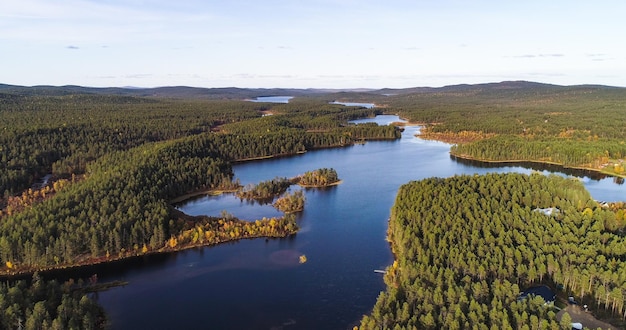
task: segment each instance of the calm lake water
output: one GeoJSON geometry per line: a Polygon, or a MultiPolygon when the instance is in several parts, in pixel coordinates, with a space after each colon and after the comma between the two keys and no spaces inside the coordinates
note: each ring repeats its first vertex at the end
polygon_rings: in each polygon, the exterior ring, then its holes
{"type": "Polygon", "coordinates": [[[257,102],[280,103],[288,103],[291,98],[292,100],[293,96],[267,96],[265,97],[257,97],[256,99],[250,100],[248,101],[257,102]]]}
{"type": "Polygon", "coordinates": [[[374,108],[376,104],[372,103],[366,103],[348,102],[341,102],[335,101],[333,102],[329,102],[332,104],[340,104],[346,106],[357,106],[367,108],[374,108]]]}
{"type": "MultiPolygon", "coordinates": [[[[299,216],[298,222],[302,229],[295,237],[284,239],[257,239],[191,250],[169,255],[153,256],[116,265],[108,265],[98,272],[101,281],[126,280],[129,285],[99,293],[97,299],[109,315],[113,329],[346,329],[357,323],[363,315],[370,311],[384,285],[381,274],[374,273],[374,269],[383,269],[394,261],[385,238],[390,210],[399,186],[410,181],[434,176],[445,177],[460,174],[513,171],[527,173],[534,170],[517,166],[505,167],[477,167],[450,159],[448,144],[414,138],[419,127],[406,127],[401,140],[370,142],[345,148],[314,151],[297,156],[238,164],[233,167],[242,184],[255,183],[277,177],[289,177],[323,167],[336,169],[343,183],[326,189],[307,189],[305,210],[299,216]],[[308,262],[299,265],[298,256],[305,254],[308,262]]],[[[217,197],[204,197],[179,205],[180,209],[191,214],[219,215],[223,210],[249,220],[279,214],[270,206],[261,206],[239,201],[230,194],[217,197]]],[[[596,181],[583,176],[581,179],[596,199],[609,201],[624,200],[626,188],[613,182],[611,178],[596,181]]],[[[399,121],[398,116],[378,116],[375,121],[382,124],[399,121]]]]}

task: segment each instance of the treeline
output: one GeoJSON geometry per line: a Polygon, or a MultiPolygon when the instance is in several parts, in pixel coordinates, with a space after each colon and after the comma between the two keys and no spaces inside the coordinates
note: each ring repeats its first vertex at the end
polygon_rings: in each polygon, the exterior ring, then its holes
{"type": "MultiPolygon", "coordinates": [[[[216,138],[221,142],[220,155],[226,159],[233,161],[248,160],[265,157],[295,154],[319,148],[340,147],[353,144],[358,139],[362,139],[362,137],[354,138],[350,126],[329,131],[315,132],[307,132],[295,129],[283,131],[258,133],[254,130],[252,133],[230,134],[217,134],[216,138]]],[[[388,136],[388,133],[395,136],[397,128],[389,126],[377,126],[380,128],[372,129],[373,134],[369,135],[369,138],[376,139],[383,138],[379,136],[388,136]]],[[[397,137],[399,139],[399,131],[397,137]]]]}
{"type": "MultiPolygon", "coordinates": [[[[322,103],[316,101],[297,99],[300,101],[271,106],[272,115],[266,116],[252,120],[243,121],[222,126],[224,131],[233,134],[243,134],[253,132],[260,132],[264,133],[289,131],[330,132],[337,134],[344,134],[352,139],[396,139],[400,137],[400,133],[394,126],[380,126],[373,124],[348,125],[349,120],[375,116],[382,113],[380,110],[351,107],[322,103]]],[[[353,141],[345,141],[341,143],[349,144],[353,141]]]]}
{"type": "MultiPolygon", "coordinates": [[[[474,159],[505,160],[551,161],[569,166],[578,166],[586,164],[604,164],[603,156],[625,161],[624,146],[626,142],[626,117],[622,116],[626,109],[626,89],[591,86],[562,87],[558,86],[503,86],[471,86],[435,92],[413,93],[389,97],[386,102],[404,118],[427,125],[422,131],[425,137],[460,144],[453,152],[465,154],[474,159]],[[520,149],[502,147],[512,139],[521,145],[520,149]],[[494,154],[503,155],[496,158],[494,154]],[[501,138],[493,138],[496,134],[501,138]]],[[[622,167],[607,169],[609,173],[622,174],[622,167]]],[[[589,166],[598,170],[599,166],[589,166]]]]}
{"type": "Polygon", "coordinates": [[[594,137],[612,139],[623,139],[626,135],[622,113],[626,110],[626,90],[619,88],[613,88],[586,86],[562,87],[555,86],[551,88],[546,86],[539,88],[469,88],[465,91],[452,90],[433,93],[414,93],[389,97],[386,102],[403,117],[413,122],[437,123],[429,128],[436,132],[450,132],[457,133],[465,130],[469,131],[502,134],[522,134],[538,136],[556,136],[565,132],[575,133],[585,137],[594,137]]]}
{"type": "Polygon", "coordinates": [[[433,178],[406,184],[400,188],[393,208],[389,226],[389,236],[396,259],[385,275],[387,290],[380,295],[371,314],[362,319],[360,327],[364,329],[408,329],[531,329],[569,329],[570,325],[556,322],[555,311],[545,307],[541,298],[518,300],[518,295],[528,287],[542,283],[555,287],[560,283],[568,295],[575,296],[577,301],[622,317],[625,311],[626,263],[626,243],[620,229],[614,227],[615,213],[609,209],[600,207],[578,181],[555,176],[512,174],[490,174],[479,176],[457,176],[445,179],[433,178]],[[551,216],[538,211],[545,208],[553,208],[551,216]]]}
{"type": "MultiPolygon", "coordinates": [[[[204,216],[194,217],[183,216],[185,220],[182,224],[182,228],[177,229],[177,234],[170,237],[167,241],[166,249],[175,249],[200,245],[212,245],[240,239],[263,237],[283,237],[294,234],[298,231],[299,228],[293,215],[286,215],[283,217],[264,218],[251,221],[240,220],[226,214],[224,217],[208,217],[204,216]]],[[[144,252],[148,251],[147,246],[144,252]]]]}
{"type": "MultiPolygon", "coordinates": [[[[573,167],[578,166],[596,168],[605,168],[611,160],[622,159],[626,156],[626,144],[618,140],[576,140],[561,138],[526,138],[515,136],[506,135],[478,141],[472,143],[455,145],[451,147],[451,154],[456,156],[473,158],[478,160],[505,161],[534,160],[538,161],[551,162],[573,167]]],[[[612,163],[608,169],[618,174],[623,174],[624,170],[620,162],[612,163]]]]}
{"type": "Polygon", "coordinates": [[[100,306],[86,296],[82,289],[71,282],[60,284],[54,280],[46,281],[35,274],[30,284],[23,280],[14,283],[0,282],[0,329],[54,329],[58,330],[67,329],[106,329],[106,323],[104,312],[100,306]]]}

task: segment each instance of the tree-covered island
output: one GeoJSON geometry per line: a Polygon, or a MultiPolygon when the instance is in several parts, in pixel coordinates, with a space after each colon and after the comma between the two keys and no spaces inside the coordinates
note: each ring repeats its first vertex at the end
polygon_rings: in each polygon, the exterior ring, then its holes
{"type": "Polygon", "coordinates": [[[274,207],[283,212],[288,213],[300,212],[304,209],[305,199],[304,193],[301,189],[292,193],[287,193],[282,196],[276,200],[273,204],[274,207]]]}
{"type": "Polygon", "coordinates": [[[298,184],[304,187],[323,187],[340,184],[341,182],[335,169],[331,168],[322,168],[320,169],[306,172],[296,178],[298,184]]]}
{"type": "Polygon", "coordinates": [[[284,193],[295,181],[285,178],[278,177],[273,179],[261,182],[257,184],[251,184],[243,188],[236,192],[237,196],[242,199],[262,201],[267,200],[271,201],[275,197],[284,193]]]}

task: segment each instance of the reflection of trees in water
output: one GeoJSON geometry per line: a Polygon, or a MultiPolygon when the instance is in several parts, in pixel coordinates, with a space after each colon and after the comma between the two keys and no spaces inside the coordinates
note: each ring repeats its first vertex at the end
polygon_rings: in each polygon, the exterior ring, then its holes
{"type": "Polygon", "coordinates": [[[56,279],[59,281],[67,281],[71,279],[87,279],[91,277],[95,274],[102,280],[106,281],[110,279],[117,279],[122,278],[130,272],[142,270],[158,269],[162,267],[166,264],[174,262],[177,257],[176,253],[162,253],[131,257],[105,263],[71,268],[42,271],[38,273],[45,279],[56,279]]]}
{"type": "Polygon", "coordinates": [[[614,177],[613,180],[614,183],[620,185],[624,184],[625,180],[624,178],[620,177],[614,177]]]}
{"type": "Polygon", "coordinates": [[[237,196],[242,203],[253,206],[257,204],[260,205],[265,205],[272,204],[273,200],[274,200],[274,196],[266,198],[253,199],[249,199],[237,196]]]}
{"type": "MultiPolygon", "coordinates": [[[[474,167],[483,168],[519,167],[539,171],[547,171],[551,173],[560,173],[581,178],[583,177],[587,177],[593,180],[601,180],[607,178],[608,175],[594,171],[564,167],[560,165],[529,162],[485,162],[474,160],[470,160],[456,157],[450,154],[450,158],[458,163],[474,167]]],[[[614,183],[623,184],[624,179],[620,178],[614,177],[614,183]],[[617,180],[617,179],[621,179],[621,183],[617,180]]]]}

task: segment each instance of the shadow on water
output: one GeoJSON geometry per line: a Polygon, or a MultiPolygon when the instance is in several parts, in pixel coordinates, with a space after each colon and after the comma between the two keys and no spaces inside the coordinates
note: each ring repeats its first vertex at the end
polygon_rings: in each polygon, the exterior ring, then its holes
{"type": "MultiPolygon", "coordinates": [[[[84,279],[96,275],[101,278],[115,277],[116,278],[124,278],[126,274],[132,271],[149,271],[159,269],[168,264],[174,263],[177,257],[176,253],[162,253],[132,257],[120,260],[100,264],[77,267],[69,269],[64,269],[44,271],[38,273],[45,279],[55,279],[62,282],[72,279],[84,279]]],[[[29,278],[33,275],[24,275],[25,277],[29,278]]]]}
{"type": "MultiPolygon", "coordinates": [[[[38,273],[43,279],[50,280],[55,279],[61,283],[70,280],[87,279],[95,275],[104,281],[124,279],[133,274],[155,272],[170,267],[175,267],[178,259],[185,259],[191,254],[200,259],[206,253],[211,253],[211,249],[237,244],[241,241],[233,241],[211,246],[202,246],[180,251],[160,253],[132,257],[100,264],[83,266],[64,269],[42,271],[38,273]]],[[[262,269],[267,270],[287,268],[297,266],[300,262],[299,258],[302,254],[294,244],[296,235],[283,238],[256,238],[251,240],[263,241],[267,244],[278,244],[279,249],[267,255],[241,255],[219,261],[212,265],[203,267],[194,271],[186,270],[184,277],[192,277],[211,272],[241,269],[262,269]]],[[[12,280],[18,280],[23,279],[28,280],[32,279],[32,274],[26,274],[10,278],[12,280]]],[[[192,268],[196,264],[190,263],[187,268],[192,268]]]]}
{"type": "MultiPolygon", "coordinates": [[[[493,168],[512,167],[516,166],[536,171],[547,172],[558,174],[558,173],[581,178],[586,177],[598,181],[611,176],[605,174],[593,171],[581,169],[570,168],[559,165],[551,164],[546,164],[531,162],[485,162],[474,160],[470,160],[450,155],[452,160],[464,165],[480,168],[493,168]]],[[[617,181],[614,183],[622,184],[624,180],[616,177],[617,181]]]]}

